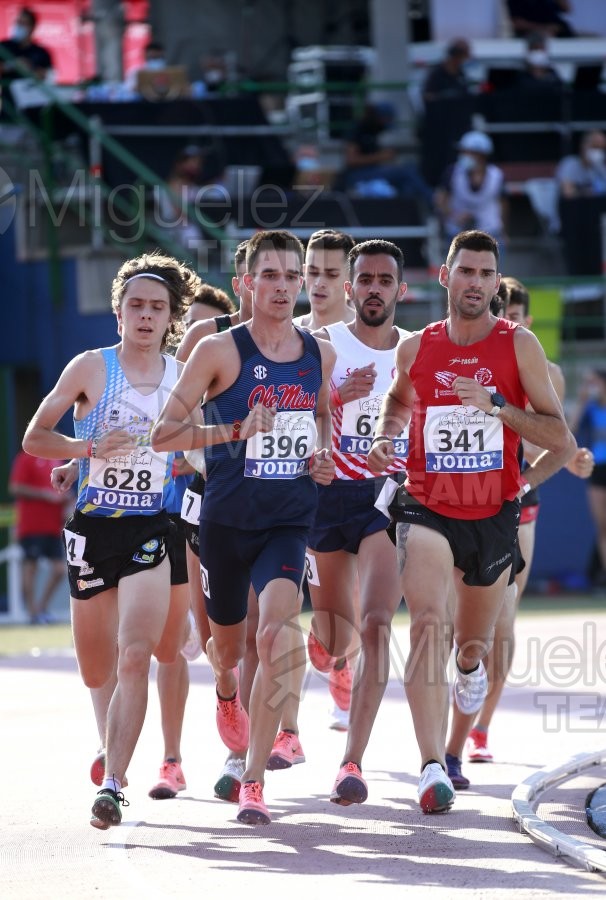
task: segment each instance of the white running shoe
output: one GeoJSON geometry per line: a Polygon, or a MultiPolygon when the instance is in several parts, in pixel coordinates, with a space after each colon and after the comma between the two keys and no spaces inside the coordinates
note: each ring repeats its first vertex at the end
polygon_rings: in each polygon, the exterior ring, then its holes
{"type": "Polygon", "coordinates": [[[191,662],[200,657],[203,651],[199,634],[193,614],[191,610],[188,611],[189,629],[189,634],[187,640],[181,650],[181,654],[187,661],[191,662]]]}
{"type": "Polygon", "coordinates": [[[450,779],[440,764],[436,763],[429,763],[422,771],[418,787],[418,796],[421,809],[426,813],[447,811],[452,805],[456,795],[454,787],[450,779]]]}
{"type": "Polygon", "coordinates": [[[329,729],[345,732],[349,727],[349,710],[343,710],[335,703],[330,713],[329,729]]]}
{"type": "Polygon", "coordinates": [[[242,780],[246,765],[246,760],[243,758],[230,758],[226,761],[219,778],[214,787],[214,793],[217,798],[234,803],[238,802],[242,780]]]}
{"type": "Polygon", "coordinates": [[[462,713],[468,715],[478,712],[482,706],[488,690],[488,678],[483,664],[480,660],[478,667],[473,671],[467,674],[462,673],[456,666],[456,675],[453,688],[454,698],[457,706],[462,713]]]}

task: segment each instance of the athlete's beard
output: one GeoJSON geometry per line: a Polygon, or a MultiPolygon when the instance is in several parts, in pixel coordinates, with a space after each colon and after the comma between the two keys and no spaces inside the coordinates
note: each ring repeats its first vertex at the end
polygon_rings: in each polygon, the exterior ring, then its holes
{"type": "Polygon", "coordinates": [[[371,315],[365,312],[364,305],[356,303],[357,312],[362,322],[369,327],[379,327],[391,317],[392,309],[386,305],[383,305],[383,311],[376,310],[375,309],[371,315]]]}

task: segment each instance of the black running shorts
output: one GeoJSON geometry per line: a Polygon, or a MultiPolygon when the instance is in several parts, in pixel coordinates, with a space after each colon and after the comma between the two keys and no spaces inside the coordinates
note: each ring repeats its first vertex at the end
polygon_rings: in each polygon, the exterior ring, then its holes
{"type": "Polygon", "coordinates": [[[429,509],[400,488],[399,495],[400,504],[397,511],[398,531],[402,524],[413,524],[429,528],[442,534],[449,543],[454,559],[454,565],[464,573],[463,582],[470,586],[487,586],[496,582],[502,572],[511,567],[510,582],[523,565],[519,552],[517,533],[520,516],[520,503],[518,499],[504,502],[499,512],[490,517],[472,520],[449,518],[429,509]]]}
{"type": "Polygon", "coordinates": [[[66,554],[71,595],[77,599],[87,599],[97,594],[117,586],[121,578],[158,566],[166,557],[173,527],[166,512],[162,511],[156,515],[146,516],[137,515],[114,518],[86,515],[77,510],[66,524],[63,534],[63,540],[66,554]]]}

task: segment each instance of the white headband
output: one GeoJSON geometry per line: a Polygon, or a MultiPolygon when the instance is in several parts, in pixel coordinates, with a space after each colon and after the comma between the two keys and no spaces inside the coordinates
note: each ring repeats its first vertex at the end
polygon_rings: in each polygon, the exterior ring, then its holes
{"type": "Polygon", "coordinates": [[[144,273],[146,272],[136,274],[130,277],[124,282],[123,286],[125,287],[131,282],[136,279],[143,278],[148,278],[157,280],[166,284],[169,284],[164,278],[156,274],[152,273],[144,273]]]}

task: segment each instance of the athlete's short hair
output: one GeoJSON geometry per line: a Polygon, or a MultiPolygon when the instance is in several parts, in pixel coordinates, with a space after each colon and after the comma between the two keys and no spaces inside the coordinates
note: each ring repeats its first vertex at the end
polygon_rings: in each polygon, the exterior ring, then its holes
{"type": "Polygon", "coordinates": [[[356,241],[350,234],[333,229],[324,229],[314,232],[310,237],[307,244],[307,250],[313,249],[334,250],[342,250],[346,258],[354,246],[356,241]]]}
{"type": "Polygon", "coordinates": [[[224,291],[219,288],[209,284],[202,284],[193,299],[192,305],[198,303],[210,306],[226,314],[233,314],[237,308],[231,299],[224,291]]]}
{"type": "Polygon", "coordinates": [[[501,283],[505,283],[507,291],[507,298],[506,305],[522,305],[525,317],[529,316],[530,302],[530,296],[526,287],[517,278],[510,276],[503,276],[501,283]]]}
{"type": "Polygon", "coordinates": [[[400,248],[392,242],[381,239],[372,239],[357,244],[350,250],[348,258],[350,279],[352,278],[355,263],[360,256],[366,256],[387,255],[392,257],[396,261],[398,274],[398,281],[402,283],[404,272],[404,255],[400,248]]]}
{"type": "Polygon", "coordinates": [[[459,232],[452,240],[448,252],[446,260],[446,266],[450,268],[459,252],[464,249],[479,252],[485,251],[490,252],[495,256],[496,266],[498,271],[499,257],[499,249],[497,240],[491,235],[486,232],[475,230],[459,232]]]}
{"type": "Polygon", "coordinates": [[[293,251],[298,257],[301,273],[303,268],[304,254],[304,248],[298,237],[286,230],[269,230],[256,232],[247,242],[246,255],[247,272],[252,273],[262,251],[271,249],[279,251],[293,251]]]}

